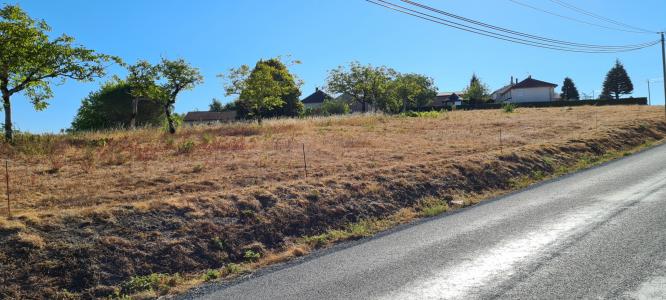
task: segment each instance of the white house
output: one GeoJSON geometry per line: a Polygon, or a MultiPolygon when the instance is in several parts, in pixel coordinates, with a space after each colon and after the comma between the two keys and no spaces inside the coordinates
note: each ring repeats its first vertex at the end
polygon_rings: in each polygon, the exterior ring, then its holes
{"type": "Polygon", "coordinates": [[[559,94],[555,93],[555,89],[558,85],[534,79],[530,77],[520,82],[512,83],[498,90],[491,94],[492,100],[496,103],[510,102],[511,103],[542,102],[559,101],[559,94]]]}

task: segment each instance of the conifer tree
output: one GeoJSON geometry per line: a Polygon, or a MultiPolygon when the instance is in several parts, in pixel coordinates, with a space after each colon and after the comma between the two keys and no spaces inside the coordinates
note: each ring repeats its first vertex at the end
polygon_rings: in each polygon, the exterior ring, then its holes
{"type": "Polygon", "coordinates": [[[564,82],[561,90],[562,92],[560,95],[561,100],[566,100],[564,101],[573,100],[579,100],[580,96],[578,91],[572,79],[568,77],[564,78],[564,82]]]}
{"type": "Polygon", "coordinates": [[[627,73],[622,63],[618,60],[616,60],[616,64],[608,73],[603,84],[603,90],[601,96],[602,99],[609,99],[613,98],[618,101],[622,95],[632,94],[634,88],[632,82],[627,73]]]}

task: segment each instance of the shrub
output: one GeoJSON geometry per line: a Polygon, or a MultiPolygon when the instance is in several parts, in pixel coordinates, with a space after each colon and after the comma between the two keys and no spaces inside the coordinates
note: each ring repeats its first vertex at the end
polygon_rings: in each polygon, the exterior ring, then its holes
{"type": "Polygon", "coordinates": [[[189,140],[188,140],[178,145],[177,152],[179,154],[186,154],[190,153],[194,150],[195,144],[193,141],[189,140]]]}
{"type": "Polygon", "coordinates": [[[328,235],[326,234],[319,234],[321,235],[309,236],[308,236],[304,238],[304,242],[312,247],[317,248],[321,247],[327,244],[328,242],[328,235]]]}
{"type": "Polygon", "coordinates": [[[230,263],[226,265],[225,264],[224,271],[227,274],[234,274],[242,272],[243,270],[240,265],[234,263],[230,263]]]}
{"type": "Polygon", "coordinates": [[[202,275],[202,280],[205,282],[209,282],[209,281],[217,279],[221,277],[221,273],[219,270],[215,270],[209,269],[202,275]]]}
{"type": "Polygon", "coordinates": [[[322,105],[321,109],[321,113],[324,115],[332,115],[349,114],[351,110],[349,104],[343,101],[337,101],[325,100],[322,105]]]}
{"type": "Polygon", "coordinates": [[[204,133],[201,138],[202,138],[202,142],[207,145],[212,143],[214,139],[214,138],[211,134],[207,133],[204,133]]]}
{"type": "Polygon", "coordinates": [[[256,252],[252,250],[246,250],[244,254],[244,259],[251,262],[255,262],[261,258],[261,254],[256,252]]]}
{"type": "Polygon", "coordinates": [[[504,103],[502,106],[503,111],[506,113],[513,113],[517,107],[516,106],[515,104],[511,103],[504,103]]]}
{"type": "Polygon", "coordinates": [[[181,279],[179,274],[172,275],[157,273],[152,274],[143,276],[137,276],[131,277],[131,279],[122,285],[122,292],[130,294],[135,293],[146,291],[155,291],[161,294],[168,292],[169,289],[177,284],[181,279]]]}

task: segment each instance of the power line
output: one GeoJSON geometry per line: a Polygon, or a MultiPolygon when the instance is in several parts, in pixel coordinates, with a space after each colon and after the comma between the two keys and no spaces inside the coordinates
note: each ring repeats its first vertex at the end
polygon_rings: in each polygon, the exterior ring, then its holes
{"type": "Polygon", "coordinates": [[[597,27],[612,30],[633,33],[648,34],[652,34],[653,32],[638,31],[618,28],[614,27],[607,26],[595,23],[590,22],[576,18],[560,14],[547,10],[538,7],[522,2],[515,0],[507,0],[516,4],[538,11],[555,16],[566,19],[572,21],[597,27]]]}
{"type": "Polygon", "coordinates": [[[413,1],[407,0],[399,0],[402,2],[440,14],[466,22],[471,23],[475,25],[510,34],[528,38],[566,46],[585,48],[604,49],[620,49],[641,47],[651,43],[649,42],[641,44],[617,46],[605,45],[596,45],[577,43],[547,38],[539,36],[516,31],[492,25],[482,22],[467,18],[444,11],[413,1]]]}
{"type": "Polygon", "coordinates": [[[632,28],[630,29],[638,30],[645,33],[657,33],[657,32],[630,25],[596,14],[560,0],[549,0],[552,2],[559,5],[569,9],[603,21],[620,26],[627,28],[632,28]]]}
{"type": "Polygon", "coordinates": [[[383,0],[365,0],[368,2],[380,6],[405,14],[442,25],[473,33],[497,39],[520,44],[536,47],[561,51],[587,53],[616,53],[620,52],[633,51],[649,47],[659,43],[659,41],[645,43],[637,45],[617,46],[585,45],[599,48],[586,49],[585,47],[577,46],[582,44],[570,43],[575,45],[563,45],[555,43],[545,43],[508,35],[490,31],[478,28],[444,19],[425,13],[411,9],[383,0]],[[603,48],[605,47],[614,47],[612,48],[603,48]]]}

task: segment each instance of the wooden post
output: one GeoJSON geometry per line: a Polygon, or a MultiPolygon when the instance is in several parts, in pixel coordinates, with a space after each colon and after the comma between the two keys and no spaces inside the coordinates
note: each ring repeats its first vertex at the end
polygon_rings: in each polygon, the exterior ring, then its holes
{"type": "Polygon", "coordinates": [[[595,111],[595,127],[598,132],[599,127],[598,124],[598,112],[595,111]]]}
{"type": "Polygon", "coordinates": [[[503,150],[502,135],[502,130],[500,127],[499,132],[499,136],[500,150],[501,154],[503,154],[503,150]]]}
{"type": "Polygon", "coordinates": [[[303,153],[304,166],[305,176],[306,181],[307,179],[307,164],[305,150],[305,146],[303,143],[302,147],[303,153]]]}
{"type": "Polygon", "coordinates": [[[6,188],[7,206],[7,210],[8,218],[12,219],[11,218],[11,211],[10,198],[9,181],[8,162],[8,160],[5,161],[6,181],[6,188]]]}

